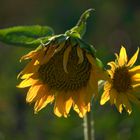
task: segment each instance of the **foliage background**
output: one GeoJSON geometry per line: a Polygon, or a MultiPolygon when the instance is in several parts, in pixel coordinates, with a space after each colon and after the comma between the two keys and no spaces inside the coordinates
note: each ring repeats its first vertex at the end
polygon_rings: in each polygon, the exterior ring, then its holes
{"type": "MultiPolygon", "coordinates": [[[[37,24],[44,25],[48,25],[54,28],[56,34],[62,33],[66,30],[74,26],[82,12],[91,7],[96,9],[96,11],[88,21],[88,27],[85,39],[94,45],[97,50],[98,57],[106,64],[110,60],[114,59],[114,52],[118,52],[122,44],[127,48],[130,57],[136,50],[140,43],[140,0],[105,0],[63,0],[0,0],[0,28],[4,28],[17,25],[32,25],[37,24]]],[[[33,115],[33,105],[28,106],[25,102],[25,94],[27,90],[22,90],[15,88],[19,81],[17,81],[16,76],[22,69],[26,63],[19,64],[19,59],[20,57],[30,51],[29,49],[12,47],[4,44],[0,44],[0,116],[0,140],[56,140],[82,140],[83,138],[82,121],[75,112],[71,111],[70,117],[66,118],[58,118],[53,115],[53,107],[49,106],[43,110],[37,115],[33,115]]],[[[114,107],[110,107],[109,103],[104,106],[99,106],[98,100],[93,106],[95,125],[95,130],[96,140],[140,140],[140,123],[139,119],[140,113],[140,109],[134,105],[133,108],[133,112],[130,116],[123,112],[123,114],[119,114],[114,107]]],[[[137,63],[140,64],[140,58],[137,63]]]]}

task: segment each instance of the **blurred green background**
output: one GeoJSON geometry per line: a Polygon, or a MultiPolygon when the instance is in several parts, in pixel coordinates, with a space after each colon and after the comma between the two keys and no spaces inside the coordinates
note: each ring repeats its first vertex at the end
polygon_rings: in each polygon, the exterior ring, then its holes
{"type": "MultiPolygon", "coordinates": [[[[118,52],[121,45],[124,45],[128,51],[130,57],[136,50],[140,43],[140,0],[73,0],[0,0],[0,28],[4,28],[17,25],[33,25],[37,24],[50,26],[54,29],[56,34],[60,34],[74,26],[82,12],[89,8],[94,8],[96,11],[88,21],[88,25],[87,32],[84,39],[96,47],[98,56],[105,64],[113,59],[114,59],[114,52],[118,52]]],[[[38,115],[34,115],[33,110],[33,105],[26,104],[25,99],[27,89],[17,89],[16,86],[19,82],[16,78],[17,74],[23,69],[25,63],[20,64],[19,61],[20,57],[30,51],[29,49],[12,47],[4,44],[0,44],[0,140],[73,140],[83,140],[83,136],[82,121],[74,111],[71,111],[70,115],[67,119],[63,118],[57,118],[53,113],[53,106],[51,105],[40,111],[38,115]]],[[[134,105],[132,114],[129,116],[124,110],[123,114],[119,114],[116,109],[108,104],[104,106],[100,106],[97,100],[93,105],[95,132],[96,140],[140,140],[140,109],[134,105]]],[[[140,59],[136,62],[140,64],[140,59]]]]}

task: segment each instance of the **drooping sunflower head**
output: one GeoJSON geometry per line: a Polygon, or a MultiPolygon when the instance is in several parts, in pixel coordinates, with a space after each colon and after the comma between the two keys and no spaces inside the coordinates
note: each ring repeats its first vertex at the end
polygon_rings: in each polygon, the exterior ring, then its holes
{"type": "Polygon", "coordinates": [[[35,102],[34,108],[36,113],[43,108],[49,103],[55,101],[54,109],[54,113],[58,116],[62,116],[67,117],[71,107],[78,113],[80,117],[83,117],[87,111],[90,111],[90,103],[93,96],[97,95],[98,89],[98,79],[104,79],[106,76],[102,68],[98,64],[99,60],[94,56],[93,50],[94,50],[92,46],[86,43],[82,40],[78,38],[72,37],[68,37],[64,35],[61,35],[51,38],[48,43],[24,56],[20,59],[31,59],[31,60],[20,74],[21,78],[23,81],[19,84],[18,88],[30,87],[29,92],[28,90],[26,101],[29,102],[35,102]]]}
{"type": "Polygon", "coordinates": [[[115,104],[119,112],[121,113],[123,109],[123,107],[126,109],[129,114],[132,112],[130,102],[135,102],[138,104],[140,104],[140,102],[138,98],[139,94],[138,95],[140,83],[140,67],[139,65],[134,67],[134,63],[136,62],[139,51],[139,47],[138,49],[131,59],[128,62],[128,60],[125,48],[123,46],[120,51],[120,54],[115,54],[116,56],[116,60],[114,61],[109,62],[108,65],[112,68],[108,70],[109,76],[110,74],[110,79],[105,83],[104,88],[104,92],[101,99],[101,105],[102,105],[109,100],[110,100],[111,104],[115,104]],[[135,94],[136,93],[138,94],[135,94]]]}
{"type": "Polygon", "coordinates": [[[48,47],[48,51],[51,50],[52,50],[52,45],[54,50],[52,51],[51,58],[47,63],[45,62],[40,66],[38,71],[39,77],[42,82],[47,83],[49,88],[55,90],[62,91],[62,90],[66,91],[70,91],[77,90],[84,86],[86,86],[88,79],[89,81],[91,65],[88,61],[87,57],[85,56],[87,55],[85,51],[80,48],[79,44],[76,43],[72,45],[71,38],[70,38],[65,41],[61,42],[60,45],[56,43],[57,44],[53,44],[53,41],[45,47],[48,47]]]}

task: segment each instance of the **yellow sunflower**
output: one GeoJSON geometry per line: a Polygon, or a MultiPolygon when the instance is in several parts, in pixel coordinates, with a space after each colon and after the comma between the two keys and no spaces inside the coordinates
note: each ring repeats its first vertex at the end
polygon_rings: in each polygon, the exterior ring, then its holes
{"type": "Polygon", "coordinates": [[[139,98],[140,86],[140,65],[133,67],[135,66],[133,66],[137,59],[139,51],[139,47],[136,52],[130,60],[128,61],[127,55],[126,51],[124,47],[121,47],[120,54],[115,54],[116,56],[116,61],[112,61],[107,64],[112,67],[110,68],[112,69],[108,70],[108,73],[110,76],[109,80],[105,83],[104,88],[104,92],[101,98],[100,104],[102,105],[106,103],[109,99],[111,104],[115,104],[115,105],[120,113],[122,113],[123,107],[124,107],[129,114],[133,111],[132,110],[130,102],[134,102],[138,104],[140,104],[139,98]]]}
{"type": "MultiPolygon", "coordinates": [[[[84,44],[86,47],[86,43],[79,43],[80,39],[76,40],[74,44],[74,38],[71,37],[66,39],[60,43],[55,42],[59,42],[57,38],[53,38],[50,42],[43,46],[39,49],[32,51],[26,55],[21,58],[21,60],[30,59],[31,60],[19,75],[23,81],[17,86],[20,88],[30,87],[26,97],[26,101],[30,103],[35,101],[34,109],[36,113],[46,106],[49,103],[55,102],[54,105],[54,112],[57,116],[61,117],[62,116],[67,117],[72,106],[77,113],[78,113],[80,117],[83,117],[87,111],[90,111],[91,100],[93,96],[98,93],[98,79],[104,79],[104,71],[97,65],[98,59],[95,58],[93,54],[88,51],[88,50],[83,48],[84,44]]],[[[88,47],[92,50],[93,48],[88,47]]]]}

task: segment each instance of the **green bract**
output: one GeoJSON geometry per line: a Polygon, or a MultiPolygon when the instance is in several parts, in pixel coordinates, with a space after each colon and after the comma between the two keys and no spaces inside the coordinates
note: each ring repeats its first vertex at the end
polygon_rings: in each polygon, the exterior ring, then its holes
{"type": "Polygon", "coordinates": [[[95,56],[95,52],[96,52],[95,48],[91,45],[87,43],[80,38],[73,36],[71,36],[64,34],[60,35],[57,35],[49,38],[47,42],[44,44],[46,47],[52,45],[56,46],[54,45],[60,45],[64,43],[69,42],[69,44],[73,45],[71,46],[75,46],[77,45],[82,49],[83,49],[94,56],[95,56]]]}

